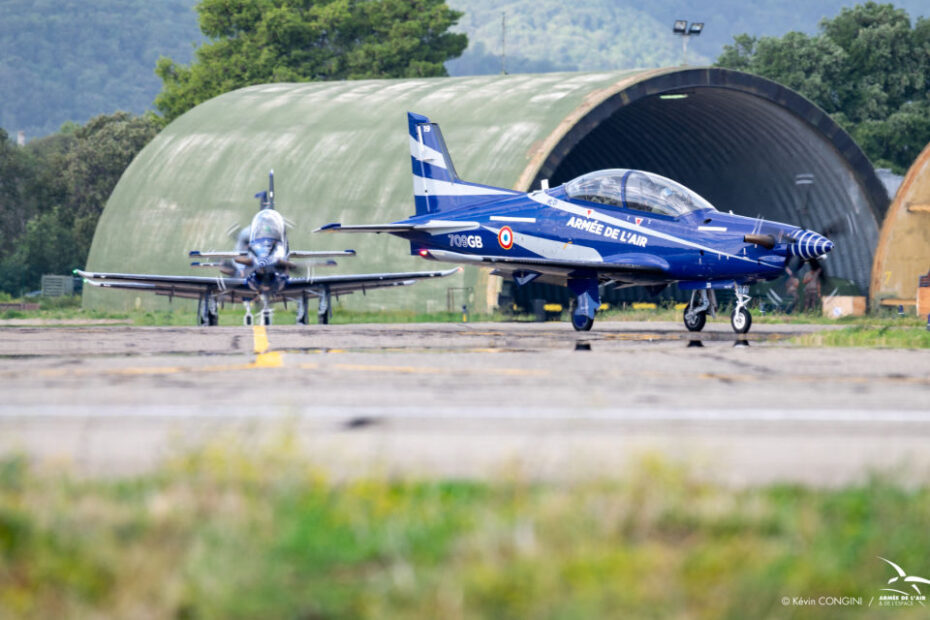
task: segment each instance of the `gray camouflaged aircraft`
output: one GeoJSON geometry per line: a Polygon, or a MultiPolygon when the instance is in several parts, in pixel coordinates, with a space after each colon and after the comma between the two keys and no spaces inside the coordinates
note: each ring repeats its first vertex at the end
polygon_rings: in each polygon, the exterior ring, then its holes
{"type": "Polygon", "coordinates": [[[672,283],[693,293],[683,316],[687,330],[702,331],[708,314],[717,311],[713,289],[732,289],[737,299],[730,322],[735,333],[748,333],[751,323],[749,287],[752,283],[782,277],[787,261],[795,257],[808,261],[823,257],[833,249],[833,242],[821,234],[796,226],[720,212],[700,195],[672,180],[644,170],[613,169],[590,172],[557,187],[527,193],[462,181],[456,173],[438,125],[426,117],[408,112],[408,126],[416,215],[394,223],[353,225],[327,224],[317,232],[388,233],[409,240],[411,253],[428,259],[492,267],[494,274],[512,278],[519,286],[535,280],[568,286],[573,295],[572,324],[579,331],[591,329],[600,300],[599,286],[645,286],[655,292],[672,283]]]}
{"type": "MultiPolygon", "coordinates": [[[[379,288],[411,285],[422,279],[448,276],[461,270],[457,268],[439,271],[431,271],[292,277],[290,272],[302,267],[296,261],[315,261],[319,259],[355,255],[355,250],[333,251],[290,251],[286,233],[286,221],[274,206],[274,170],[269,173],[269,189],[256,194],[260,201],[260,209],[248,226],[239,233],[236,250],[223,252],[190,251],[189,256],[211,262],[192,261],[191,266],[219,268],[221,275],[217,277],[73,271],[91,285],[106,288],[150,291],[162,296],[198,299],[198,325],[218,325],[218,305],[222,302],[243,302],[245,309],[244,324],[253,325],[251,303],[257,298],[261,300],[260,322],[264,325],[272,324],[273,302],[297,303],[297,324],[308,324],[308,300],[313,297],[318,298],[318,323],[328,324],[332,310],[332,297],[379,288]]],[[[324,265],[330,266],[336,263],[328,259],[324,265]]]]}

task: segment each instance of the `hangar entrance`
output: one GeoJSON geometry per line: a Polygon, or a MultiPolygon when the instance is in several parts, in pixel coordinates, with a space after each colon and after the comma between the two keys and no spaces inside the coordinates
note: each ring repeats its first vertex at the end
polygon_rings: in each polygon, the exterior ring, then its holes
{"type": "MultiPolygon", "coordinates": [[[[836,241],[836,249],[824,264],[829,276],[849,280],[862,295],[868,290],[874,250],[888,199],[867,159],[850,139],[827,115],[797,94],[771,82],[743,74],[749,85],[713,84],[713,75],[723,70],[703,70],[707,84],[677,85],[639,83],[633,93],[623,91],[599,105],[569,131],[541,168],[532,186],[547,176],[554,187],[584,173],[603,168],[635,168],[654,172],[682,183],[708,199],[718,210],[801,225],[826,234],[836,241]]],[[[607,292],[607,301],[614,302],[656,299],[638,287],[607,292]]],[[[549,297],[561,294],[541,284],[536,291],[512,291],[515,298],[525,294],[549,297]]],[[[680,297],[671,286],[658,299],[680,297]]]]}

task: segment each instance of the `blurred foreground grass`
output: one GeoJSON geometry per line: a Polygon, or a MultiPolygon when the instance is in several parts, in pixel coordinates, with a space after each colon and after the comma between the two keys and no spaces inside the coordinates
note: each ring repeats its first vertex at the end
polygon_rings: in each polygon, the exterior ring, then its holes
{"type": "Polygon", "coordinates": [[[675,617],[702,618],[821,617],[886,611],[901,619],[925,614],[926,608],[879,610],[867,606],[893,574],[876,556],[888,557],[915,575],[930,574],[930,487],[907,478],[907,487],[881,478],[842,488],[821,490],[782,485],[736,490],[697,481],[684,469],[647,457],[625,477],[574,485],[539,484],[510,475],[497,482],[392,480],[384,477],[338,482],[294,453],[286,444],[256,454],[218,445],[174,460],[148,475],[117,479],[89,479],[33,469],[21,458],[0,462],[0,617],[460,618],[465,617],[520,618],[675,617]],[[781,605],[782,597],[861,596],[861,607],[803,608],[781,605]]]}

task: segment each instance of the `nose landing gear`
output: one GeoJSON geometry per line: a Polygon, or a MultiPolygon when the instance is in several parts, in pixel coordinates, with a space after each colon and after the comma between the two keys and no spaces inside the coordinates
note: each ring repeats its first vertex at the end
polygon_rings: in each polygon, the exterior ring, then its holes
{"type": "Polygon", "coordinates": [[[203,326],[214,326],[218,325],[218,310],[216,297],[208,292],[201,295],[198,304],[198,325],[203,326]]]}
{"type": "MultiPolygon", "coordinates": [[[[692,292],[691,299],[684,312],[683,318],[685,326],[689,331],[698,332],[704,328],[708,312],[715,317],[717,305],[713,290],[708,294],[708,290],[703,289],[692,292]],[[699,301],[696,299],[700,293],[699,301]]],[[[744,334],[750,330],[752,323],[752,317],[748,308],[751,298],[748,293],[749,285],[734,285],[734,290],[736,298],[736,305],[731,315],[731,326],[735,333],[744,334]]]]}
{"type": "Polygon", "coordinates": [[[752,299],[748,294],[748,285],[736,285],[734,289],[736,296],[736,306],[731,315],[731,325],[735,333],[747,333],[750,329],[752,322],[752,315],[746,307],[752,299]]]}
{"type": "Polygon", "coordinates": [[[266,326],[272,325],[273,313],[273,307],[269,303],[269,301],[266,295],[261,296],[263,306],[260,313],[260,324],[266,326]]]}

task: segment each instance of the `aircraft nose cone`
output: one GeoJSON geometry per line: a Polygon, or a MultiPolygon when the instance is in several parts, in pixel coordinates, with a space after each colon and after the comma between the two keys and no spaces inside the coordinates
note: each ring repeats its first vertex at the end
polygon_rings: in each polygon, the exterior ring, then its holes
{"type": "Polygon", "coordinates": [[[821,257],[833,250],[834,246],[833,242],[818,233],[811,231],[804,231],[789,247],[789,253],[806,260],[821,257]]]}

